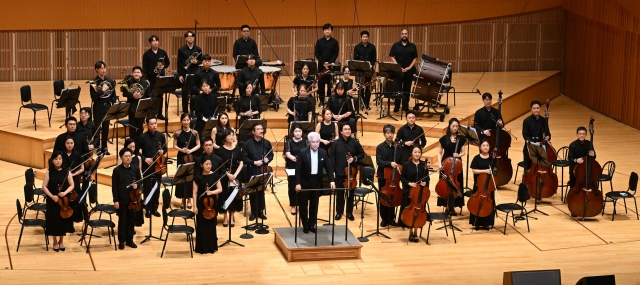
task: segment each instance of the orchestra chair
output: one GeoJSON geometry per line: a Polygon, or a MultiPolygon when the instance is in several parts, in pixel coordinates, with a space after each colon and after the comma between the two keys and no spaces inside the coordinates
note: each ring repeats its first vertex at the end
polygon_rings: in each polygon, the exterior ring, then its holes
{"type": "MultiPolygon", "coordinates": [[[[50,112],[49,114],[49,118],[53,117],[52,116],[52,113],[54,109],[54,103],[59,101],[62,91],[65,87],[64,80],[55,80],[53,83],[54,99],[51,104],[50,112]]],[[[71,116],[71,113],[69,112],[65,109],[66,114],[65,115],[65,119],[71,116]]],[[[81,103],[78,101],[79,108],[77,109],[82,109],[81,103]]]]}
{"type": "MultiPolygon", "coordinates": [[[[446,212],[430,212],[429,210],[427,217],[427,221],[429,225],[427,234],[426,243],[428,245],[429,238],[430,234],[430,230],[433,222],[436,221],[442,221],[445,225],[444,227],[445,231],[447,237],[448,235],[448,229],[446,229],[450,227],[452,228],[452,232],[454,239],[454,243],[458,243],[457,242],[455,234],[455,229],[453,229],[453,225],[451,216],[446,212]]],[[[422,229],[421,227],[420,234],[420,238],[422,238],[422,229]]]]}
{"type": "Polygon", "coordinates": [[[26,216],[27,215],[27,211],[31,210],[36,212],[36,219],[37,219],[40,212],[46,213],[46,204],[44,203],[39,203],[35,201],[34,202],[33,196],[34,197],[33,191],[34,191],[32,186],[28,184],[25,184],[23,190],[24,188],[24,195],[25,199],[24,206],[22,210],[23,215],[26,216]]]}
{"type": "Polygon", "coordinates": [[[612,202],[614,206],[612,217],[613,222],[616,212],[617,213],[616,209],[617,199],[623,199],[625,208],[625,213],[628,213],[626,205],[626,199],[631,197],[634,201],[636,212],[637,219],[640,220],[640,216],[638,213],[637,202],[635,196],[638,184],[638,175],[636,172],[632,172],[629,178],[629,185],[627,191],[611,191],[605,194],[605,199],[603,208],[602,215],[604,214],[604,207],[606,206],[606,202],[612,202]]]}
{"type": "Polygon", "coordinates": [[[514,228],[515,226],[516,220],[514,212],[517,211],[521,211],[521,216],[524,216],[527,223],[528,232],[530,232],[528,217],[528,213],[525,207],[527,201],[530,197],[528,193],[528,188],[525,183],[520,183],[517,194],[517,199],[516,203],[507,203],[496,205],[496,210],[502,212],[506,213],[505,220],[505,224],[503,233],[506,235],[506,228],[508,221],[508,217],[511,212],[514,228]]]}
{"type": "MultiPolygon", "coordinates": [[[[171,194],[169,190],[165,189],[162,193],[162,206],[165,210],[169,210],[168,214],[172,219],[172,225],[173,225],[176,217],[184,219],[185,225],[187,225],[187,219],[193,219],[195,224],[195,215],[192,210],[178,209],[171,209],[171,194]]],[[[164,228],[161,231],[160,236],[162,236],[162,232],[164,228]]],[[[196,201],[192,202],[196,204],[196,201]]],[[[193,205],[194,207],[197,205],[193,205]]]]}
{"type": "MultiPolygon", "coordinates": [[[[360,201],[362,204],[363,210],[364,212],[364,205],[365,201],[364,197],[373,191],[371,188],[371,183],[374,179],[374,175],[375,171],[373,167],[365,166],[360,166],[360,176],[359,187],[354,188],[354,195],[356,200],[355,203],[355,207],[360,201]],[[367,186],[369,187],[363,187],[363,185],[367,186]]],[[[366,203],[371,203],[370,201],[366,203]]]]}
{"type": "Polygon", "coordinates": [[[24,218],[22,211],[22,207],[18,199],[16,199],[16,204],[18,220],[21,225],[21,228],[18,241],[16,252],[18,252],[20,244],[23,231],[25,227],[39,227],[43,229],[45,240],[46,250],[48,251],[49,240],[47,235],[45,231],[46,221],[42,219],[28,219],[24,218]]]}
{"type": "Polygon", "coordinates": [[[554,173],[558,174],[557,173],[557,169],[560,168],[561,170],[561,182],[559,186],[561,189],[561,200],[565,203],[565,187],[566,189],[567,193],[569,189],[568,180],[566,185],[564,179],[564,168],[570,166],[570,163],[568,159],[568,153],[569,149],[567,146],[563,146],[556,152],[557,156],[557,160],[553,162],[554,169],[554,173]]]}
{"type": "MultiPolygon", "coordinates": [[[[90,245],[93,235],[94,229],[99,228],[107,228],[107,233],[109,237],[109,244],[112,244],[111,238],[113,237],[114,250],[117,250],[116,244],[115,227],[115,223],[110,220],[100,219],[90,220],[90,215],[88,209],[85,207],[79,207],[82,208],[82,213],[84,220],[84,225],[81,238],[80,239],[80,244],[81,246],[88,233],[89,238],[89,239],[86,243],[86,252],[89,252],[90,245]],[[87,233],[88,227],[91,227],[91,232],[87,233]]],[[[129,205],[122,205],[123,207],[127,207],[129,205]]]]}
{"type": "Polygon", "coordinates": [[[600,185],[600,189],[602,192],[602,183],[606,181],[610,181],[610,191],[613,191],[612,179],[615,172],[616,167],[615,162],[611,161],[608,161],[602,166],[603,172],[600,177],[599,176],[598,182],[600,185]]]}
{"type": "Polygon", "coordinates": [[[38,202],[40,197],[44,198],[45,200],[44,192],[41,188],[37,188],[35,184],[35,174],[34,169],[30,168],[25,171],[25,183],[31,185],[33,189],[33,194],[39,196],[36,198],[36,202],[38,202]]]}
{"type": "Polygon", "coordinates": [[[37,103],[33,103],[32,98],[31,89],[29,85],[25,85],[20,88],[21,105],[19,108],[19,112],[16,126],[18,128],[21,111],[23,108],[32,110],[34,114],[33,121],[34,126],[34,130],[37,130],[36,115],[37,111],[46,111],[49,123],[49,127],[51,127],[50,120],[51,122],[51,118],[49,115],[49,109],[47,105],[37,103]],[[25,104],[26,101],[29,104],[25,104]]]}
{"type": "MultiPolygon", "coordinates": [[[[516,180],[518,175],[518,171],[520,167],[521,168],[523,169],[523,176],[526,172],[524,166],[525,168],[525,162],[523,161],[521,161],[517,163],[516,172],[514,177],[514,181],[513,184],[516,184],[516,180]]],[[[523,182],[523,178],[522,176],[521,179],[521,183],[523,182]]]]}
{"type": "Polygon", "coordinates": [[[89,201],[89,205],[91,208],[90,214],[93,213],[100,213],[99,220],[104,212],[109,215],[109,220],[112,221],[112,214],[116,214],[117,210],[114,205],[110,204],[100,204],[98,201],[97,188],[97,184],[93,184],[88,191],[89,201]]]}
{"type": "Polygon", "coordinates": [[[162,208],[163,228],[166,232],[166,236],[165,236],[163,248],[161,254],[161,258],[162,258],[165,250],[168,239],[169,233],[183,233],[187,235],[187,242],[189,243],[191,258],[193,258],[194,241],[193,240],[194,228],[187,225],[167,225],[168,219],[167,209],[163,206],[162,208]]]}

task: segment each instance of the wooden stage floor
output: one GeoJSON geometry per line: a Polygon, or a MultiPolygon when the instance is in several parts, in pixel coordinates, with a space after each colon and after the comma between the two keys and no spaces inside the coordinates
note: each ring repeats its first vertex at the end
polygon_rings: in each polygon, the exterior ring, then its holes
{"type": "MultiPolygon", "coordinates": [[[[93,239],[91,254],[86,254],[76,241],[76,236],[65,239],[66,252],[45,252],[41,230],[25,229],[19,253],[15,251],[20,229],[15,210],[15,198],[24,201],[23,192],[25,166],[0,160],[0,185],[6,194],[0,201],[0,229],[4,229],[6,242],[0,242],[0,270],[1,283],[57,283],[62,273],[67,283],[212,283],[281,284],[309,280],[314,283],[392,284],[501,284],[503,271],[561,269],[563,284],[574,284],[581,276],[615,274],[618,284],[638,284],[640,280],[640,239],[637,234],[640,229],[640,222],[635,217],[633,202],[627,204],[629,212],[625,215],[623,203],[619,203],[615,221],[611,222],[612,207],[608,204],[606,214],[583,222],[572,219],[558,195],[544,200],[539,208],[550,216],[533,215],[540,220],[530,220],[531,232],[526,232],[526,223],[508,224],[506,236],[498,230],[471,232],[466,207],[462,216],[454,217],[454,224],[463,230],[456,234],[457,243],[440,231],[432,230],[429,243],[407,244],[408,231],[400,228],[382,229],[392,239],[373,237],[362,247],[362,260],[322,261],[288,263],[274,243],[273,231],[266,235],[255,235],[251,240],[239,239],[245,219],[241,214],[236,214],[238,222],[232,233],[233,238],[247,247],[223,247],[214,255],[196,255],[191,260],[184,235],[170,236],[164,258],[159,258],[163,242],[152,241],[143,245],[138,244],[149,230],[148,223],[137,229],[136,241],[139,248],[115,252],[102,231],[96,232],[104,238],[93,239]]],[[[600,164],[610,160],[615,161],[617,166],[613,181],[614,189],[626,189],[629,173],[640,170],[635,160],[640,154],[640,132],[587,109],[561,95],[552,102],[550,126],[556,148],[567,145],[574,140],[576,126],[587,125],[590,115],[596,118],[595,146],[600,164]]],[[[266,195],[268,214],[265,223],[272,227],[288,227],[294,218],[289,213],[286,178],[282,180],[273,192],[266,195]]],[[[506,127],[520,138],[513,141],[510,155],[514,165],[522,159],[523,142],[520,136],[523,117],[520,112],[506,127]]],[[[5,96],[0,101],[0,130],[14,129],[16,103],[5,96]]],[[[362,228],[365,235],[375,230],[376,212],[373,204],[365,208],[364,226],[358,220],[349,223],[350,230],[358,237],[362,228]]],[[[41,119],[38,134],[28,130],[32,127],[26,119],[19,128],[23,136],[56,136],[62,117],[52,120],[52,128],[45,127],[41,119]]],[[[460,94],[452,115],[458,107],[474,110],[481,106],[480,98],[460,94]]],[[[499,190],[500,203],[515,201],[516,185],[510,184],[499,190]]],[[[110,187],[101,185],[99,189],[100,201],[110,201],[110,187]]],[[[328,197],[320,201],[320,218],[327,218],[328,197]]],[[[485,89],[495,94],[500,87],[504,90],[515,81],[507,79],[504,84],[485,89]]],[[[227,228],[218,226],[218,243],[227,240],[227,228]]],[[[382,135],[365,134],[364,140],[382,141],[382,135]]],[[[160,219],[154,219],[153,234],[160,234],[160,219]]],[[[500,213],[495,226],[501,230],[504,225],[504,215],[500,213]]],[[[432,211],[438,210],[434,192],[429,202],[432,211]]],[[[19,87],[22,83],[3,83],[6,90],[19,87]]],[[[432,119],[422,119],[419,124],[427,127],[432,119]]],[[[1,136],[3,150],[10,141],[1,136]]],[[[30,151],[13,148],[5,151],[22,152],[30,151]]],[[[519,100],[528,107],[528,98],[519,100]]],[[[45,102],[45,95],[34,101],[45,102]]],[[[434,187],[437,176],[431,176],[434,187]]],[[[359,217],[360,207],[353,212],[359,217]]],[[[467,111],[459,117],[470,116],[467,111]]],[[[472,149],[471,158],[478,152],[472,149]]],[[[374,203],[374,195],[367,199],[374,203]]],[[[173,207],[179,202],[174,198],[173,207]]],[[[77,231],[82,225],[76,224],[77,231]]]]}

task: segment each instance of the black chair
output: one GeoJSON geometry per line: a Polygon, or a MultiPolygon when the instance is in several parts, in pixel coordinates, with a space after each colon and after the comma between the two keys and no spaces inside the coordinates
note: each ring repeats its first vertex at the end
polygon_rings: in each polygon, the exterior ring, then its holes
{"type": "Polygon", "coordinates": [[[634,201],[636,211],[637,219],[640,220],[640,216],[638,213],[637,202],[635,196],[638,184],[638,173],[632,172],[629,178],[629,185],[627,191],[612,191],[605,194],[605,199],[602,214],[604,214],[604,207],[606,206],[606,202],[612,202],[614,206],[612,217],[613,222],[616,212],[616,205],[618,199],[623,199],[625,208],[625,213],[628,213],[626,205],[626,199],[631,197],[634,201]]]}
{"type": "MultiPolygon", "coordinates": [[[[174,225],[175,218],[180,218],[184,219],[185,225],[187,225],[187,219],[193,219],[195,224],[195,216],[194,212],[190,210],[180,209],[171,209],[171,194],[169,190],[165,189],[162,193],[162,202],[163,200],[162,208],[169,210],[168,216],[172,218],[172,225],[174,225]]],[[[161,230],[160,237],[162,234],[164,228],[161,230]]]]}
{"type": "Polygon", "coordinates": [[[112,215],[116,214],[117,210],[114,205],[108,204],[100,204],[98,201],[97,189],[97,185],[93,184],[89,189],[89,194],[88,192],[89,200],[89,205],[91,208],[90,214],[93,213],[99,213],[99,220],[104,212],[109,215],[109,220],[112,221],[112,215]]]}
{"type": "Polygon", "coordinates": [[[113,239],[114,250],[117,250],[116,246],[115,225],[111,220],[99,219],[94,220],[90,220],[90,216],[89,212],[86,207],[82,207],[82,212],[84,219],[84,225],[82,233],[82,236],[80,240],[80,244],[81,246],[87,234],[88,227],[91,227],[91,232],[87,235],[89,235],[89,239],[86,244],[86,252],[89,253],[90,244],[93,236],[94,229],[99,228],[107,228],[107,232],[109,237],[109,244],[112,244],[111,240],[113,236],[113,239]]]}
{"type": "Polygon", "coordinates": [[[16,127],[18,127],[20,118],[21,110],[24,108],[32,110],[34,114],[33,121],[34,126],[34,130],[37,130],[36,115],[37,111],[46,111],[49,123],[49,127],[51,127],[50,123],[51,119],[49,115],[49,108],[43,104],[33,103],[32,98],[31,90],[29,85],[25,85],[20,88],[21,101],[21,105],[19,109],[18,119],[17,122],[16,127]],[[26,101],[29,104],[25,104],[26,101]]]}
{"type": "MultiPolygon", "coordinates": [[[[453,229],[453,225],[451,216],[447,213],[445,212],[441,212],[433,213],[429,212],[427,218],[427,222],[429,223],[427,236],[426,240],[426,244],[428,244],[430,234],[430,230],[433,222],[436,221],[442,221],[445,225],[444,227],[446,235],[448,236],[448,227],[452,228],[452,231],[454,239],[454,243],[458,243],[457,242],[455,234],[455,229],[453,229]]],[[[420,238],[422,238],[422,227],[420,233],[420,238]]]]}
{"type": "Polygon", "coordinates": [[[190,248],[191,257],[193,258],[193,254],[194,244],[193,238],[194,228],[186,225],[167,225],[168,219],[166,208],[163,205],[162,209],[163,229],[167,232],[165,237],[164,242],[163,248],[161,254],[161,258],[162,258],[165,250],[167,241],[168,241],[168,237],[170,233],[183,233],[187,235],[187,240],[189,244],[190,248]]]}
{"type": "MultiPolygon", "coordinates": [[[[517,179],[519,167],[523,169],[523,177],[525,173],[526,175],[525,166],[525,162],[523,161],[517,163],[516,172],[514,178],[514,182],[512,183],[516,184],[516,179],[517,179]]],[[[521,177],[521,182],[522,184],[523,180],[521,177]]]]}
{"type": "MultiPolygon", "coordinates": [[[[18,242],[16,252],[18,252],[20,244],[23,231],[25,227],[39,227],[43,229],[44,232],[45,230],[46,225],[46,221],[41,219],[25,219],[22,213],[22,207],[19,201],[19,199],[16,199],[16,204],[18,219],[21,225],[21,228],[18,242]]],[[[46,250],[48,251],[49,240],[48,237],[45,232],[45,240],[46,250]]]]}
{"type": "Polygon", "coordinates": [[[33,198],[34,196],[33,191],[34,191],[32,186],[28,184],[25,184],[23,188],[24,189],[24,193],[25,201],[24,207],[22,210],[24,216],[26,217],[27,213],[27,211],[31,210],[36,212],[36,219],[37,219],[40,212],[46,213],[46,204],[42,203],[35,202],[33,198]]]}
{"type": "Polygon", "coordinates": [[[554,173],[557,172],[557,168],[561,168],[561,182],[559,186],[561,189],[561,199],[564,203],[565,199],[565,187],[568,192],[569,188],[568,190],[569,185],[564,183],[564,168],[570,166],[570,163],[568,159],[568,154],[569,148],[566,146],[562,146],[557,152],[557,160],[553,162],[554,169],[554,173]]]}
{"type": "Polygon", "coordinates": [[[527,201],[530,197],[528,193],[528,188],[523,182],[519,186],[517,194],[517,201],[515,202],[520,202],[520,204],[516,203],[508,203],[500,204],[496,206],[496,210],[506,213],[505,220],[504,233],[506,236],[506,228],[508,221],[508,217],[511,212],[514,228],[515,226],[516,220],[514,212],[517,211],[521,211],[521,216],[524,216],[527,223],[528,232],[530,232],[529,224],[528,219],[528,213],[525,207],[527,201]]]}
{"type": "Polygon", "coordinates": [[[374,181],[374,175],[375,171],[372,167],[364,166],[360,166],[360,176],[359,187],[354,188],[354,195],[356,199],[355,204],[357,205],[360,201],[364,207],[364,197],[373,191],[370,186],[371,186],[371,182],[368,181],[374,181]],[[362,185],[368,186],[370,187],[362,187],[362,185]]]}
{"type": "Polygon", "coordinates": [[[611,161],[608,161],[602,166],[603,172],[598,180],[598,182],[600,185],[600,189],[602,192],[602,183],[606,181],[610,181],[610,191],[613,191],[612,179],[615,172],[616,167],[615,162],[611,161]]]}
{"type": "MultiPolygon", "coordinates": [[[[53,117],[52,116],[52,113],[54,109],[54,103],[59,101],[63,89],[65,89],[64,80],[55,80],[53,83],[54,99],[51,104],[50,112],[49,114],[49,118],[53,117]]],[[[65,108],[65,118],[71,116],[72,112],[75,112],[75,109],[72,111],[65,108]]],[[[81,104],[78,100],[76,105],[79,105],[78,109],[82,108],[81,104]]]]}
{"type": "Polygon", "coordinates": [[[25,171],[25,183],[31,185],[33,189],[33,194],[38,196],[36,200],[36,202],[38,201],[41,196],[45,199],[44,192],[41,188],[37,188],[35,185],[35,174],[34,169],[30,168],[25,171]]]}

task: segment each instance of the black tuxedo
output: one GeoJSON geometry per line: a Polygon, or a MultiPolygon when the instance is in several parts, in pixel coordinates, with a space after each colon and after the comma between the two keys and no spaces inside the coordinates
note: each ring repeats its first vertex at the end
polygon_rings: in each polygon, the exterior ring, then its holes
{"type": "MultiPolygon", "coordinates": [[[[118,239],[120,244],[133,241],[134,223],[134,212],[128,208],[131,201],[130,196],[130,192],[134,190],[127,186],[134,182],[142,178],[138,166],[131,164],[128,168],[121,164],[113,170],[112,181],[112,195],[114,203],[119,202],[119,208],[117,211],[119,219],[118,220],[118,239]]],[[[139,190],[140,184],[138,181],[137,186],[139,190]]]]}
{"type": "MultiPolygon", "coordinates": [[[[301,150],[296,163],[296,184],[301,186],[302,189],[317,189],[322,188],[322,174],[324,169],[328,176],[330,181],[334,182],[333,172],[334,172],[333,166],[327,153],[324,149],[318,148],[317,168],[317,174],[311,174],[312,168],[311,149],[308,147],[301,150]]],[[[299,211],[302,222],[304,228],[312,228],[316,227],[318,209],[318,205],[320,193],[319,191],[300,191],[298,194],[298,204],[301,207],[299,211]]]]}

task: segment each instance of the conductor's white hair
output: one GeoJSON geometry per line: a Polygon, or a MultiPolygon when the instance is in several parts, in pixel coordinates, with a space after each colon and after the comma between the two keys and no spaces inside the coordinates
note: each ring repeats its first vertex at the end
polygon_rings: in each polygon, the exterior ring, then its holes
{"type": "Polygon", "coordinates": [[[310,140],[315,137],[316,138],[319,140],[320,138],[320,134],[316,132],[311,132],[307,135],[307,139],[310,140]]]}

